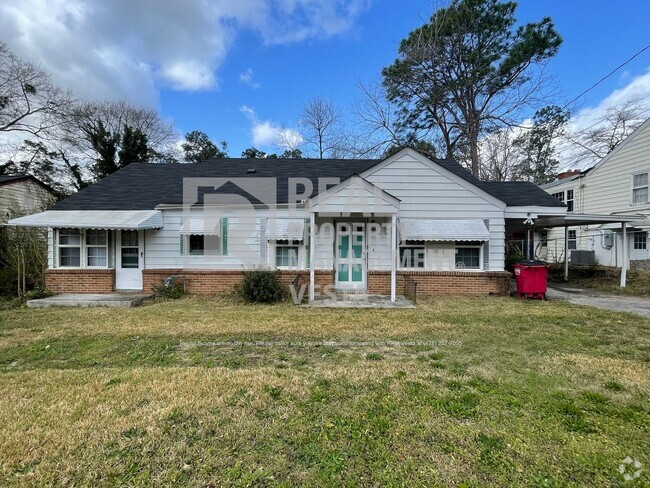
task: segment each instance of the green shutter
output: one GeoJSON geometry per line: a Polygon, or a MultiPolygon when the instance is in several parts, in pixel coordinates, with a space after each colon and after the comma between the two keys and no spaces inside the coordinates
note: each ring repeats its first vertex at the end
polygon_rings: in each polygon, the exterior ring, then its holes
{"type": "Polygon", "coordinates": [[[308,269],[310,268],[310,250],[311,244],[310,240],[311,238],[310,219],[306,217],[305,221],[305,225],[307,236],[306,234],[305,240],[306,244],[305,248],[306,254],[306,261],[305,268],[308,269]]]}
{"type": "Polygon", "coordinates": [[[180,252],[181,256],[184,255],[184,245],[185,237],[182,233],[180,236],[180,252]]]}
{"type": "MultiPolygon", "coordinates": [[[[484,259],[483,265],[483,269],[487,271],[488,269],[489,271],[489,241],[485,241],[483,245],[483,261],[484,259]]],[[[488,219],[485,219],[484,222],[487,229],[489,230],[489,225],[490,223],[488,219]]]]}
{"type": "Polygon", "coordinates": [[[224,256],[228,254],[228,218],[224,217],[222,220],[222,255],[225,255],[224,256]]]}

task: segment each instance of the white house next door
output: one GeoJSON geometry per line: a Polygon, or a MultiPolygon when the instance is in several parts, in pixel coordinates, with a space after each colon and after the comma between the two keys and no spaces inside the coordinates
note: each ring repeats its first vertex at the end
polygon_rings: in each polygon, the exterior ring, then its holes
{"type": "Polygon", "coordinates": [[[336,227],[335,264],[335,288],[342,290],[365,290],[367,286],[366,245],[365,239],[366,231],[366,226],[365,222],[337,222],[336,227]]]}
{"type": "Polygon", "coordinates": [[[116,232],[116,259],[115,288],[119,290],[142,290],[143,286],[142,270],[144,258],[143,245],[143,238],[142,231],[132,230],[122,230],[116,232]]]}

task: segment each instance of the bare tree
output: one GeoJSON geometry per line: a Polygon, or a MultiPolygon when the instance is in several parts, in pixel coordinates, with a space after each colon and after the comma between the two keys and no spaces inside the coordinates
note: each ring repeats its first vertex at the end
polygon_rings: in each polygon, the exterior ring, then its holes
{"type": "Polygon", "coordinates": [[[359,93],[354,103],[354,112],[356,131],[354,145],[353,143],[355,155],[359,157],[379,157],[392,147],[398,147],[405,144],[405,136],[397,122],[396,106],[387,100],[383,86],[378,83],[365,84],[360,82],[356,84],[359,93]]]}
{"type": "Polygon", "coordinates": [[[49,75],[38,66],[29,62],[22,60],[12,53],[4,43],[0,43],[0,132],[20,132],[34,136],[41,137],[59,125],[62,117],[66,114],[72,105],[73,100],[70,92],[61,89],[54,85],[49,75]]]}
{"type": "Polygon", "coordinates": [[[321,97],[317,97],[310,100],[303,106],[300,123],[303,130],[304,146],[313,150],[318,159],[339,157],[348,150],[345,132],[343,128],[342,112],[335,104],[332,100],[327,100],[321,97]]]}
{"type": "Polygon", "coordinates": [[[497,128],[516,124],[526,110],[539,104],[540,91],[543,86],[543,64],[556,53],[562,41],[550,18],[516,27],[515,15],[516,3],[497,0],[453,0],[448,6],[435,11],[428,22],[411,32],[400,44],[398,58],[381,72],[389,99],[398,105],[401,122],[407,129],[434,130],[443,138],[447,157],[458,157],[461,148],[467,148],[470,169],[478,177],[480,165],[478,147],[481,137],[497,128]]]}
{"type": "Polygon", "coordinates": [[[519,179],[519,174],[520,156],[517,148],[514,143],[515,139],[515,135],[511,129],[506,128],[495,131],[483,138],[479,146],[481,164],[480,175],[481,180],[502,181],[511,181],[519,179]]]}
{"type": "Polygon", "coordinates": [[[150,146],[158,150],[165,150],[180,139],[178,134],[171,123],[163,119],[155,109],[137,106],[125,100],[118,100],[114,101],[94,102],[85,102],[76,106],[71,118],[73,132],[80,130],[86,133],[96,132],[100,122],[109,133],[120,134],[126,125],[134,130],[139,130],[147,136],[147,140],[150,146]]]}
{"type": "Polygon", "coordinates": [[[649,110],[647,102],[649,97],[641,97],[627,100],[610,108],[586,129],[569,131],[564,135],[568,144],[563,144],[563,149],[568,149],[572,165],[584,166],[594,164],[614,149],[647,119],[649,110]]]}

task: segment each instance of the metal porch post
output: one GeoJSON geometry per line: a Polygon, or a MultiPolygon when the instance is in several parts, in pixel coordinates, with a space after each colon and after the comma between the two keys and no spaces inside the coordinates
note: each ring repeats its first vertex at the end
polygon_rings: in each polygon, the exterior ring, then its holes
{"type": "Polygon", "coordinates": [[[565,226],[564,229],[565,230],[564,235],[564,253],[565,257],[564,276],[564,280],[568,282],[569,272],[569,257],[568,252],[569,254],[568,235],[568,226],[565,226]]]}
{"type": "Polygon", "coordinates": [[[622,288],[626,287],[626,274],[629,263],[628,249],[627,236],[627,226],[625,222],[622,222],[622,261],[621,266],[620,287],[622,288]]]}
{"type": "Polygon", "coordinates": [[[393,213],[391,219],[391,301],[394,302],[396,301],[396,265],[397,255],[396,251],[397,245],[397,234],[396,215],[397,214],[393,213]]]}
{"type": "Polygon", "coordinates": [[[314,257],[316,249],[316,241],[315,237],[316,219],[315,221],[316,213],[311,211],[310,216],[310,226],[309,230],[310,240],[309,244],[310,248],[309,259],[310,276],[309,289],[309,300],[313,301],[315,297],[315,282],[314,257]]]}

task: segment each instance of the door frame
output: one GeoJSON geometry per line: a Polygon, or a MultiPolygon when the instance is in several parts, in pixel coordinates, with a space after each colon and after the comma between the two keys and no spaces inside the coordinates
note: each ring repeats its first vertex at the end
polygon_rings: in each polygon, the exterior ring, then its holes
{"type": "MultiPolygon", "coordinates": [[[[334,219],[334,226],[335,230],[333,256],[334,272],[334,284],[335,290],[346,291],[367,291],[368,287],[368,220],[363,218],[357,219],[351,218],[349,219],[334,219]],[[338,278],[339,276],[339,247],[339,227],[341,224],[350,226],[350,236],[359,235],[354,233],[353,225],[363,225],[363,244],[361,258],[344,258],[348,263],[350,280],[345,282],[340,282],[338,278]],[[360,282],[351,282],[352,264],[360,264],[362,268],[362,278],[360,282]],[[356,261],[352,263],[349,261],[356,261]]],[[[350,248],[352,245],[352,238],[350,241],[350,248]]]]}
{"type": "Polygon", "coordinates": [[[119,279],[119,275],[122,274],[122,279],[126,279],[122,266],[122,242],[121,238],[122,234],[126,230],[116,230],[115,245],[115,290],[143,290],[143,284],[144,254],[144,230],[137,230],[138,236],[138,268],[124,268],[127,273],[132,276],[129,281],[134,280],[134,284],[139,285],[134,287],[133,286],[129,287],[120,286],[119,279]]]}

